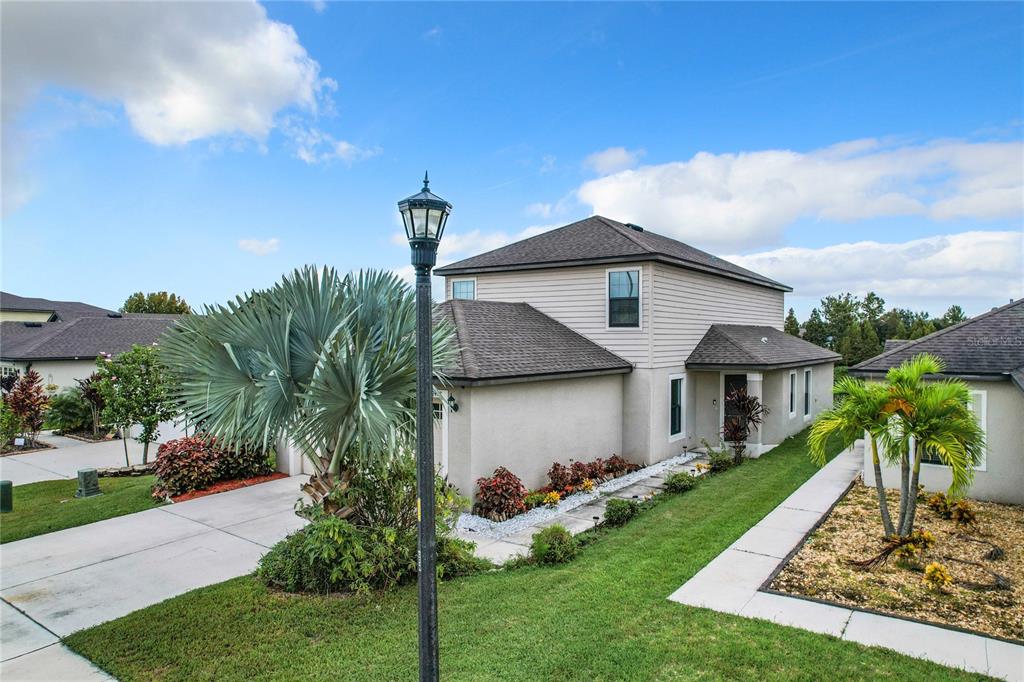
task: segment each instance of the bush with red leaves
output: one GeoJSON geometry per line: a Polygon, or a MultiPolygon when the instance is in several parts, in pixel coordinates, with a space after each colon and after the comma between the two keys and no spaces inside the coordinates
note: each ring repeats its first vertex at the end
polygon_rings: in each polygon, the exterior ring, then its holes
{"type": "Polygon", "coordinates": [[[153,496],[161,499],[168,495],[173,496],[205,488],[216,482],[218,475],[217,453],[207,439],[193,436],[172,440],[160,445],[155,465],[155,472],[158,478],[158,484],[154,487],[153,496]]]}
{"type": "Polygon", "coordinates": [[[526,511],[526,506],[524,500],[527,490],[520,479],[507,469],[503,467],[498,467],[492,477],[482,477],[477,480],[478,491],[473,513],[495,521],[504,521],[526,511]]]}
{"type": "Polygon", "coordinates": [[[616,477],[638,470],[640,466],[617,455],[614,455],[604,462],[604,471],[611,476],[616,477]]]}

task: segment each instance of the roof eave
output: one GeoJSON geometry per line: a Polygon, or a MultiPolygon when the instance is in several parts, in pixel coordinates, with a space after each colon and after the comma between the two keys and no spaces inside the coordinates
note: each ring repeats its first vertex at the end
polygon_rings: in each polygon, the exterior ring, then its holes
{"type": "Polygon", "coordinates": [[[434,273],[440,276],[464,275],[484,273],[571,267],[617,263],[654,261],[682,268],[711,274],[785,292],[793,292],[792,287],[769,280],[762,280],[680,259],[660,254],[632,254],[634,255],[554,261],[523,263],[507,265],[459,267],[455,264],[435,269],[434,273]]]}
{"type": "Polygon", "coordinates": [[[632,372],[632,365],[619,367],[591,370],[516,375],[489,377],[467,377],[445,376],[446,384],[458,387],[471,387],[544,381],[564,379],[582,378],[608,375],[625,374],[632,372]]]}
{"type": "Polygon", "coordinates": [[[833,358],[825,358],[807,359],[777,363],[760,363],[756,362],[726,363],[686,362],[685,365],[688,370],[703,371],[743,370],[768,371],[820,365],[834,363],[842,357],[837,356],[833,358]]]}

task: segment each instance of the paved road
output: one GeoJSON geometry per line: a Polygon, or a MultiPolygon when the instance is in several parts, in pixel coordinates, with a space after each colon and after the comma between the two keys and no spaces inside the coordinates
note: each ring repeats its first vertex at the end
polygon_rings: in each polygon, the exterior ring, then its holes
{"type": "MultiPolygon", "coordinates": [[[[57,447],[21,455],[10,455],[0,458],[0,479],[12,481],[15,486],[45,480],[72,479],[76,477],[78,469],[92,467],[96,468],[125,466],[124,442],[120,440],[89,443],[69,438],[44,434],[39,439],[57,447]]],[[[132,464],[142,463],[142,445],[129,438],[128,443],[129,458],[132,464]]],[[[152,443],[150,447],[149,458],[154,460],[159,443],[152,443]]]]}
{"type": "Polygon", "coordinates": [[[60,638],[188,591],[252,572],[267,548],[305,523],[292,512],[304,477],[296,476],[1,545],[0,553],[0,677],[5,681],[27,679],[106,679],[103,674],[59,644],[60,638]]]}

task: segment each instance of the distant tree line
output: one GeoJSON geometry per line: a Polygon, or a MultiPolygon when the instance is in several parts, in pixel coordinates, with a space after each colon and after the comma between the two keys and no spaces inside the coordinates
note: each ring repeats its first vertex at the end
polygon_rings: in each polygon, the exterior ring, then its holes
{"type": "Polygon", "coordinates": [[[907,340],[920,338],[943,328],[967,319],[961,307],[954,304],[940,317],[931,317],[927,312],[916,312],[902,308],[885,309],[885,301],[872,291],[862,299],[849,293],[824,297],[819,306],[814,308],[806,321],[801,324],[796,317],[793,308],[789,308],[784,327],[786,332],[841,354],[845,365],[853,365],[881,353],[886,340],[893,339],[907,340]]]}

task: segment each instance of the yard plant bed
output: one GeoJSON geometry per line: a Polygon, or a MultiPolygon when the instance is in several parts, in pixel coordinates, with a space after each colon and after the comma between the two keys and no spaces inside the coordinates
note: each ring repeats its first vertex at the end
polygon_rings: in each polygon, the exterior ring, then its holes
{"type": "Polygon", "coordinates": [[[154,481],[153,475],[128,478],[101,478],[99,482],[102,495],[80,499],[74,497],[77,486],[77,480],[64,480],[46,481],[15,486],[13,491],[14,511],[0,515],[0,543],[5,543],[79,526],[160,506],[162,503],[153,500],[150,491],[154,481]]]}
{"type": "MultiPolygon", "coordinates": [[[[925,504],[926,495],[922,495],[916,526],[933,534],[936,542],[920,558],[906,564],[893,557],[876,568],[865,570],[850,565],[849,560],[864,560],[882,549],[882,532],[875,490],[858,483],[854,485],[771,584],[772,589],[858,608],[959,628],[1011,640],[1024,640],[1024,507],[971,501],[978,515],[974,528],[959,529],[953,520],[943,518],[925,504]],[[947,569],[954,582],[942,590],[930,588],[923,580],[923,567],[936,561],[947,569]],[[1010,580],[1010,589],[982,589],[995,582],[990,570],[1010,580]],[[984,556],[993,548],[981,540],[995,544],[1006,553],[1001,559],[989,559],[984,556]],[[961,561],[977,562],[988,571],[961,561]]],[[[890,509],[898,509],[898,492],[889,493],[890,509]]]]}
{"type": "MultiPolygon", "coordinates": [[[[670,602],[666,597],[776,506],[815,472],[801,438],[792,439],[759,459],[705,481],[685,495],[672,495],[620,529],[607,530],[568,564],[497,571],[442,582],[439,586],[440,667],[445,680],[645,680],[649,679],[810,680],[832,679],[978,680],[983,678],[893,653],[763,621],[741,618],[670,602]]],[[[269,590],[253,577],[244,577],[193,591],[70,636],[64,642],[121,680],[241,680],[264,679],[353,680],[415,680],[417,672],[417,593],[415,584],[367,597],[293,596],[269,590]]]]}
{"type": "Polygon", "coordinates": [[[207,496],[218,493],[234,490],[275,480],[286,477],[288,475],[277,471],[276,473],[243,479],[239,479],[220,481],[207,488],[186,493],[172,497],[171,501],[176,503],[207,496]]]}
{"type": "Polygon", "coordinates": [[[0,452],[0,457],[4,457],[32,453],[55,448],[54,446],[38,440],[34,445],[30,446],[21,447],[10,444],[4,445],[0,452]]]}

